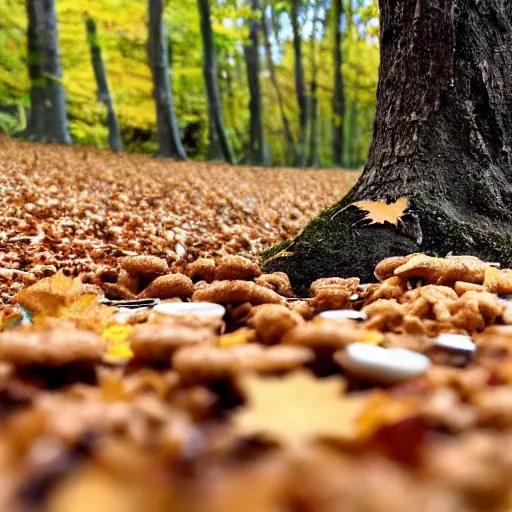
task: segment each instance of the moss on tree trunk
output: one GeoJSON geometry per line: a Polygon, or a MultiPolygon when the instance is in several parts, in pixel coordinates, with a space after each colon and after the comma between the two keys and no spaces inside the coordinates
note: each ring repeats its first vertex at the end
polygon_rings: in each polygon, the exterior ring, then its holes
{"type": "MultiPolygon", "coordinates": [[[[454,0],[381,0],[381,64],[377,96],[378,104],[374,135],[367,164],[359,180],[346,197],[312,221],[298,237],[286,245],[286,252],[265,264],[266,271],[284,271],[288,273],[297,292],[304,293],[312,280],[328,276],[358,276],[364,281],[372,281],[374,265],[385,257],[419,251],[438,254],[470,254],[512,267],[512,95],[512,10],[505,0],[468,1],[461,3],[454,0]],[[408,197],[410,206],[399,226],[360,224],[362,213],[346,206],[361,200],[395,200],[400,197],[408,197]]],[[[268,262],[270,252],[263,257],[268,262]]]]}

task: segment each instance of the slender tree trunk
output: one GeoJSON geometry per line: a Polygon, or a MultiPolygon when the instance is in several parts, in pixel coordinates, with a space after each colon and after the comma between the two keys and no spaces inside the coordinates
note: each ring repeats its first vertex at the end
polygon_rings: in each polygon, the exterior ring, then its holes
{"type": "Polygon", "coordinates": [[[277,101],[283,128],[285,163],[295,163],[296,159],[295,150],[295,145],[292,134],[289,121],[285,111],[284,100],[278,80],[272,56],[272,50],[266,16],[266,3],[262,13],[262,18],[261,20],[267,64],[268,69],[277,100],[277,101]]]}
{"type": "Polygon", "coordinates": [[[169,54],[168,49],[169,45],[166,26],[163,17],[163,0],[149,0],[148,8],[149,14],[149,38],[148,42],[149,58],[153,81],[153,95],[155,100],[157,123],[157,135],[159,147],[159,156],[186,160],[186,154],[181,141],[178,124],[176,117],[170,77],[169,54]]]}
{"type": "Polygon", "coordinates": [[[222,112],[222,103],[218,84],[217,69],[217,61],[210,16],[210,11],[209,0],[198,0],[201,30],[203,42],[203,69],[207,96],[209,115],[210,147],[211,145],[210,153],[220,156],[229,163],[234,163],[234,159],[232,153],[226,133],[222,112]]]}
{"type": "Polygon", "coordinates": [[[296,166],[304,167],[306,163],[306,154],[305,147],[308,115],[307,111],[308,103],[304,74],[302,51],[302,42],[299,16],[301,8],[301,0],[292,0],[291,7],[291,18],[293,34],[294,59],[295,77],[295,84],[298,108],[299,110],[299,131],[297,157],[296,166]]]}
{"type": "Polygon", "coordinates": [[[36,140],[41,142],[45,140],[45,132],[44,128],[45,124],[45,117],[46,80],[43,74],[42,62],[43,48],[42,34],[37,23],[36,8],[36,4],[37,0],[26,0],[26,8],[28,21],[27,38],[27,51],[28,67],[30,82],[30,104],[31,102],[29,121],[24,136],[30,139],[36,140]]]}
{"type": "Polygon", "coordinates": [[[318,146],[318,97],[317,92],[318,86],[317,82],[316,43],[317,34],[316,29],[319,19],[318,13],[320,5],[319,0],[315,0],[314,5],[313,26],[310,39],[311,61],[311,74],[310,93],[308,115],[309,113],[309,140],[308,163],[309,167],[318,167],[319,163],[318,146]]]}
{"type": "Polygon", "coordinates": [[[262,16],[259,4],[259,0],[251,0],[251,5],[252,17],[249,22],[249,39],[244,49],[245,56],[250,98],[249,104],[250,116],[249,162],[256,165],[268,165],[268,157],[266,145],[264,137],[262,97],[261,93],[260,80],[259,43],[260,21],[255,17],[262,16]]]}
{"type": "Polygon", "coordinates": [[[372,281],[375,264],[384,257],[415,252],[469,254],[510,267],[512,263],[512,117],[512,10],[507,0],[468,1],[461,4],[453,0],[381,0],[381,59],[374,135],[367,164],[359,180],[347,196],[312,222],[293,242],[283,245],[292,256],[276,258],[265,270],[286,270],[298,290],[303,291],[311,280],[325,276],[358,276],[365,281],[372,281]],[[408,198],[409,207],[396,227],[390,224],[361,225],[362,211],[350,205],[359,200],[395,200],[401,197],[408,198]]]}
{"type": "Polygon", "coordinates": [[[334,90],[332,106],[333,114],[333,137],[332,141],[333,161],[336,166],[344,166],[344,134],[345,112],[345,99],[343,83],[342,62],[342,28],[343,6],[343,0],[333,0],[333,15],[334,37],[333,55],[334,59],[334,90]]]}
{"type": "Polygon", "coordinates": [[[40,0],[35,2],[36,24],[37,30],[42,36],[42,69],[46,84],[45,105],[45,140],[67,144],[72,143],[68,128],[65,91],[62,81],[62,71],[59,48],[58,27],[55,0],[40,0]]]}
{"type": "Polygon", "coordinates": [[[108,139],[110,148],[114,151],[119,151],[122,147],[119,126],[110,93],[100,46],[98,39],[95,20],[89,17],[86,21],[86,29],[89,46],[91,54],[91,60],[97,87],[97,95],[98,101],[104,105],[107,111],[107,125],[109,133],[108,139]]]}

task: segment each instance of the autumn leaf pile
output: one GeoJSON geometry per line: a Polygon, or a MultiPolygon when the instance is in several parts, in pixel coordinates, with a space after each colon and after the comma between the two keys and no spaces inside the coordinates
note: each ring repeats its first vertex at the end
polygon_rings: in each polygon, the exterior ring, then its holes
{"type": "MultiPolygon", "coordinates": [[[[374,268],[378,283],[362,283],[356,278],[325,277],[312,283],[308,297],[296,297],[285,273],[265,274],[237,235],[198,221],[198,230],[210,226],[213,243],[179,241],[187,254],[159,241],[159,232],[147,231],[154,208],[170,216],[173,203],[183,216],[200,214],[179,209],[178,193],[167,190],[174,203],[160,196],[141,210],[140,204],[117,210],[105,199],[109,185],[84,181],[82,201],[94,210],[94,194],[98,195],[102,213],[120,219],[134,211],[145,219],[142,225],[129,224],[134,234],[104,238],[88,226],[89,215],[76,213],[73,242],[51,242],[48,233],[71,213],[33,217],[33,229],[17,235],[16,211],[28,223],[24,206],[38,202],[23,195],[24,186],[8,188],[7,195],[24,197],[10,210],[8,237],[31,237],[13,242],[20,267],[5,266],[21,275],[34,274],[23,286],[8,285],[11,296],[0,320],[0,511],[75,512],[169,512],[390,512],[510,512],[512,501],[512,308],[512,271],[469,256],[431,257],[422,253],[385,259],[374,268]],[[354,346],[389,354],[407,354],[428,362],[416,375],[390,381],[372,367],[362,373],[346,363],[354,346]],[[224,306],[224,316],[160,313],[150,308],[127,311],[116,307],[116,299],[154,301],[167,307],[224,306]],[[472,338],[475,353],[439,344],[440,336],[449,334],[472,338]],[[33,270],[30,258],[46,250],[54,268],[33,270]],[[73,250],[89,256],[82,270],[69,271],[64,255],[72,262],[73,250]],[[334,310],[358,317],[332,319],[325,314],[334,310]]],[[[59,149],[60,161],[36,146],[22,145],[35,176],[34,158],[75,200],[62,198],[51,208],[81,208],[70,187],[65,165],[100,170],[100,162],[124,162],[129,171],[132,158],[79,149],[59,149]]],[[[147,189],[132,176],[130,194],[140,194],[139,203],[167,179],[162,174],[169,164],[140,158],[155,176],[147,189]]],[[[393,223],[407,205],[357,205],[375,221],[393,223]]],[[[206,167],[204,181],[191,195],[176,185],[185,200],[208,197],[206,167]]],[[[239,227],[250,218],[263,223],[264,211],[238,216],[239,227]]],[[[190,188],[197,179],[180,174],[190,188]]],[[[258,201],[271,201],[262,187],[258,201]]],[[[251,193],[258,194],[259,185],[253,182],[251,193]]],[[[4,141],[11,150],[19,144],[4,141]]],[[[279,237],[276,230],[264,236],[279,237]]]]}
{"type": "Polygon", "coordinates": [[[0,139],[0,219],[0,308],[22,286],[62,269],[71,274],[95,270],[97,265],[113,263],[118,255],[145,253],[163,257],[170,264],[179,259],[190,261],[204,255],[239,254],[254,258],[270,245],[298,234],[310,218],[335,202],[355,182],[356,174],[348,172],[252,169],[248,167],[233,168],[222,164],[176,163],[135,155],[116,155],[91,148],[44,146],[14,141],[4,137],[0,139]]]}

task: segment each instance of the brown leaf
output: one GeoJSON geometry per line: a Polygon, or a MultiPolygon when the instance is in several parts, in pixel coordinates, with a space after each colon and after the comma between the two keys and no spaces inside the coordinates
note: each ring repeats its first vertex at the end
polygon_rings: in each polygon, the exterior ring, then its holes
{"type": "Polygon", "coordinates": [[[370,224],[383,224],[387,222],[397,227],[400,218],[408,207],[408,199],[405,197],[401,197],[394,202],[389,204],[384,201],[359,201],[351,204],[350,206],[354,206],[367,212],[366,216],[363,218],[366,220],[371,220],[370,224]]]}

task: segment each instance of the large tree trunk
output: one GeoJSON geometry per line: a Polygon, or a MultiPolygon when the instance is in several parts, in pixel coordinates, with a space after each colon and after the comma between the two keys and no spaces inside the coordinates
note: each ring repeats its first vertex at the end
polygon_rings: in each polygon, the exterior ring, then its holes
{"type": "Polygon", "coordinates": [[[302,5],[301,0],[292,0],[291,7],[291,19],[293,35],[294,60],[295,76],[295,84],[298,108],[299,110],[299,129],[297,158],[296,165],[300,167],[304,167],[306,163],[306,154],[305,147],[308,115],[307,108],[308,102],[305,82],[302,53],[302,42],[300,26],[301,26],[299,17],[302,5]]]}
{"type": "Polygon", "coordinates": [[[345,99],[343,83],[342,64],[342,32],[343,0],[333,0],[333,16],[334,38],[333,52],[334,62],[334,89],[332,105],[333,115],[333,140],[332,144],[333,156],[333,163],[337,166],[344,166],[344,135],[345,113],[345,99]]]}
{"type": "Polygon", "coordinates": [[[45,132],[44,128],[45,124],[45,115],[46,81],[43,74],[42,62],[43,46],[41,27],[37,25],[36,5],[38,0],[26,0],[26,8],[28,21],[27,36],[27,53],[28,67],[30,82],[30,112],[29,121],[24,136],[32,140],[45,141],[45,132]]]}
{"type": "Polygon", "coordinates": [[[71,143],[71,138],[68,129],[65,91],[62,81],[62,68],[60,59],[58,29],[55,0],[40,0],[35,2],[36,25],[42,36],[42,69],[46,84],[45,111],[45,140],[67,144],[71,143]]]}
{"type": "MultiPolygon", "coordinates": [[[[269,30],[266,17],[266,8],[267,4],[265,3],[262,14],[261,20],[267,64],[268,69],[273,87],[274,88],[283,127],[284,146],[285,164],[290,163],[295,164],[296,159],[295,150],[295,146],[288,118],[285,111],[283,95],[278,81],[272,55],[272,49],[270,39],[269,30]]],[[[269,8],[273,9],[272,4],[269,8]]]]}
{"type": "Polygon", "coordinates": [[[512,224],[510,220],[512,200],[512,10],[507,0],[469,0],[461,4],[453,0],[381,0],[381,64],[377,97],[378,103],[374,137],[366,167],[358,182],[345,198],[312,222],[292,243],[282,244],[292,255],[277,258],[267,265],[269,269],[287,271],[298,290],[304,291],[311,280],[324,276],[359,276],[365,281],[372,281],[374,265],[384,257],[420,251],[439,254],[470,254],[512,267],[512,224]],[[410,206],[398,228],[388,224],[360,225],[361,211],[348,206],[359,200],[393,200],[407,196],[410,206]]]}
{"type": "Polygon", "coordinates": [[[249,22],[249,38],[244,50],[245,55],[250,98],[249,102],[250,118],[250,132],[248,157],[249,163],[256,165],[268,165],[268,157],[266,145],[264,137],[263,116],[263,109],[260,83],[259,42],[260,22],[256,17],[262,15],[259,5],[259,0],[251,0],[250,4],[251,6],[252,16],[249,22]]]}
{"type": "Polygon", "coordinates": [[[86,23],[86,30],[91,56],[91,60],[97,87],[97,95],[98,101],[104,105],[107,111],[107,125],[109,133],[108,139],[110,148],[114,151],[119,151],[122,147],[119,126],[110,93],[100,46],[98,39],[96,24],[93,18],[87,18],[86,23]]]}
{"type": "Polygon", "coordinates": [[[222,113],[222,103],[218,84],[216,52],[213,37],[213,32],[211,24],[209,0],[198,0],[198,5],[200,17],[200,22],[203,44],[203,68],[206,90],[208,105],[209,121],[210,145],[216,148],[218,147],[219,151],[210,149],[208,153],[217,155],[230,163],[234,163],[234,159],[232,153],[226,133],[222,113]]]}
{"type": "Polygon", "coordinates": [[[149,38],[148,42],[149,58],[153,81],[153,93],[156,107],[157,127],[157,135],[159,147],[159,156],[186,160],[186,154],[182,144],[175,112],[173,95],[171,86],[167,31],[163,15],[163,0],[149,0],[148,8],[149,14],[149,38]]]}

